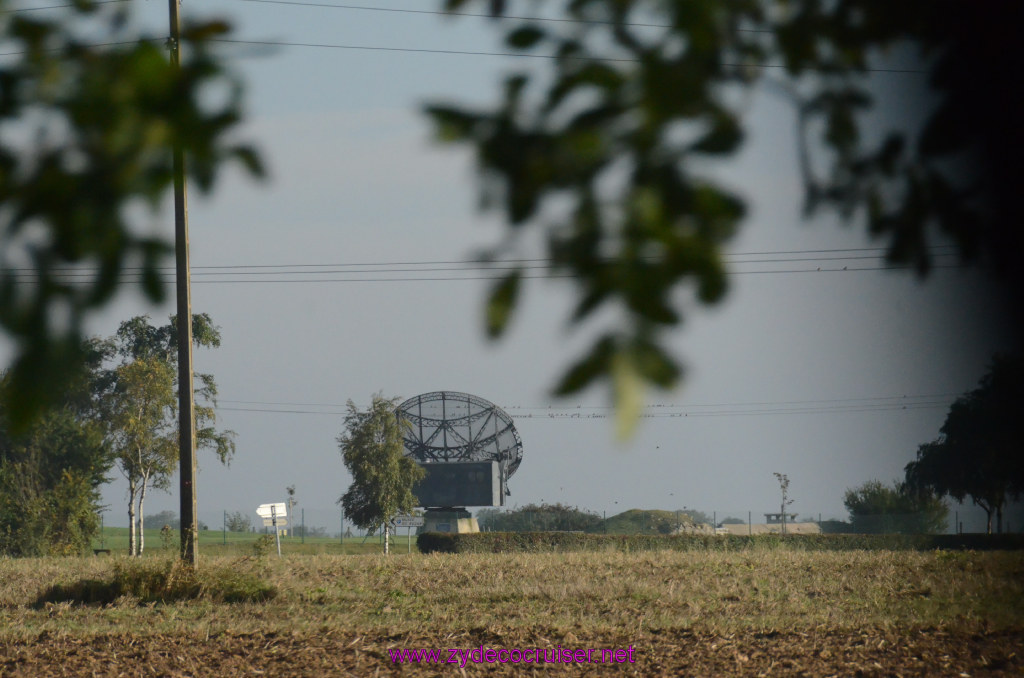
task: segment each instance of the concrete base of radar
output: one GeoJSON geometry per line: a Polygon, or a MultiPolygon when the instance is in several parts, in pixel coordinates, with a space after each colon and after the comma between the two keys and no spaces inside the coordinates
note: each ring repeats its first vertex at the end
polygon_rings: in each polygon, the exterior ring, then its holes
{"type": "Polygon", "coordinates": [[[424,532],[465,533],[475,533],[480,531],[477,520],[465,509],[456,508],[454,509],[427,509],[424,515],[424,524],[420,531],[424,532]]]}

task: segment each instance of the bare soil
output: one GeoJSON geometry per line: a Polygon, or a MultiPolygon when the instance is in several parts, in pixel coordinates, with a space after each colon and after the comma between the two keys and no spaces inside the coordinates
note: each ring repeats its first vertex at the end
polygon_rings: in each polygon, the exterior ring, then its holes
{"type": "Polygon", "coordinates": [[[972,633],[933,629],[906,630],[869,629],[852,632],[827,631],[822,633],[769,632],[722,635],[688,631],[646,632],[630,637],[569,637],[539,640],[545,632],[502,635],[469,631],[426,637],[360,635],[341,631],[322,633],[222,634],[206,638],[186,635],[124,635],[83,638],[53,636],[45,633],[35,639],[0,640],[0,675],[15,677],[85,676],[144,676],[189,677],[258,675],[315,677],[393,675],[420,676],[457,676],[496,671],[504,675],[530,675],[554,672],[574,675],[713,676],[1024,676],[1024,629],[972,633]],[[635,663],[559,665],[469,663],[464,669],[456,664],[395,664],[389,658],[388,648],[552,648],[559,644],[567,648],[635,648],[635,663]]]}

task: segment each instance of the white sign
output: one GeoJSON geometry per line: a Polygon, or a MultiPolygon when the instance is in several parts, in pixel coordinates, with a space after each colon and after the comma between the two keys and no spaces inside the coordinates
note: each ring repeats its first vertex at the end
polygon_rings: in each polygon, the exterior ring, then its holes
{"type": "Polygon", "coordinates": [[[263,518],[263,525],[267,527],[271,527],[276,525],[278,527],[284,527],[288,525],[288,520],[285,516],[281,516],[276,518],[276,524],[274,518],[263,518]]]}
{"type": "Polygon", "coordinates": [[[414,527],[419,527],[424,525],[424,516],[396,516],[393,521],[394,527],[405,527],[409,528],[414,527]]]}
{"type": "Polygon", "coordinates": [[[256,511],[258,515],[262,518],[264,526],[275,528],[275,539],[277,546],[278,557],[281,557],[280,536],[280,528],[287,525],[287,508],[286,504],[282,502],[263,504],[258,507],[256,511]]]}
{"type": "Polygon", "coordinates": [[[280,503],[270,503],[260,505],[256,510],[257,514],[263,518],[271,518],[275,514],[279,517],[284,517],[287,513],[287,504],[282,502],[280,503]]]}

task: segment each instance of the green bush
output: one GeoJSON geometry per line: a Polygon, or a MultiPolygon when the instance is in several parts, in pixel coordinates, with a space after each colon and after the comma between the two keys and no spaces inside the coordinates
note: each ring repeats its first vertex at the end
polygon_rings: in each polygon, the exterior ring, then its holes
{"type": "Polygon", "coordinates": [[[165,560],[150,559],[115,562],[111,577],[107,579],[85,579],[49,587],[40,594],[36,601],[37,605],[60,602],[71,602],[81,604],[111,604],[127,598],[143,603],[167,603],[185,600],[207,599],[212,601],[229,603],[266,601],[276,596],[276,588],[243,568],[231,565],[197,572],[183,565],[177,560],[165,560]]]}
{"type": "Polygon", "coordinates": [[[418,537],[418,547],[422,553],[500,553],[527,552],[592,551],[614,550],[627,552],[665,550],[730,551],[781,548],[812,551],[845,550],[1024,550],[1024,534],[987,535],[983,534],[957,535],[860,535],[846,534],[786,535],[771,534],[753,535],[607,535],[566,532],[536,532],[451,534],[426,532],[418,537]]]}

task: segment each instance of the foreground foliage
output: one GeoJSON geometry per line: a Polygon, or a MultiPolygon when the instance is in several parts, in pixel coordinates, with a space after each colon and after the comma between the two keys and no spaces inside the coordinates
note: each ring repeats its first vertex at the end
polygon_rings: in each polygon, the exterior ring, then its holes
{"type": "Polygon", "coordinates": [[[187,173],[192,186],[209,193],[225,163],[235,159],[255,175],[262,170],[253,150],[232,138],[242,116],[239,83],[211,51],[211,42],[228,35],[229,27],[222,21],[187,22],[182,31],[181,68],[174,67],[168,57],[166,33],[141,36],[131,15],[134,3],[81,0],[55,5],[56,12],[9,11],[13,2],[0,0],[0,46],[5,56],[0,69],[0,255],[0,329],[14,341],[15,357],[11,371],[12,390],[3,394],[2,404],[19,433],[60,395],[83,362],[82,340],[86,319],[113,299],[120,285],[133,284],[152,302],[164,300],[163,271],[174,250],[164,235],[139,227],[139,216],[161,208],[173,182],[171,148],[180,147],[188,154],[187,173]]]}
{"type": "MultiPolygon", "coordinates": [[[[452,13],[492,14],[504,34],[503,50],[539,58],[505,76],[495,104],[486,106],[439,103],[427,108],[441,140],[470,147],[477,159],[482,207],[501,213],[510,227],[492,257],[506,260],[521,242],[546,242],[543,258],[553,273],[573,278],[577,302],[568,319],[596,335],[591,348],[558,380],[554,391],[565,395],[606,379],[614,392],[621,432],[635,424],[643,384],[670,387],[683,373],[662,335],[680,324],[691,302],[715,303],[724,298],[728,282],[723,250],[749,211],[741,193],[721,180],[720,165],[737,157],[751,123],[745,116],[754,92],[771,92],[791,102],[799,137],[791,152],[800,165],[806,215],[827,211],[864,223],[872,235],[887,240],[889,262],[927,274],[935,240],[954,243],[965,260],[983,260],[1023,290],[1017,258],[1024,246],[1021,236],[1019,95],[1009,86],[1021,69],[1024,54],[1014,30],[1023,16],[1020,2],[879,2],[875,0],[572,0],[540,3],[515,0],[444,0],[440,4],[452,13]],[[935,99],[917,108],[904,106],[904,88],[871,83],[879,58],[898,47],[912,55],[900,78],[927,79],[935,99]],[[866,121],[877,99],[899,102],[900,118],[866,121]]],[[[487,332],[496,337],[507,328],[528,270],[514,261],[492,290],[486,315],[487,332]]]]}

